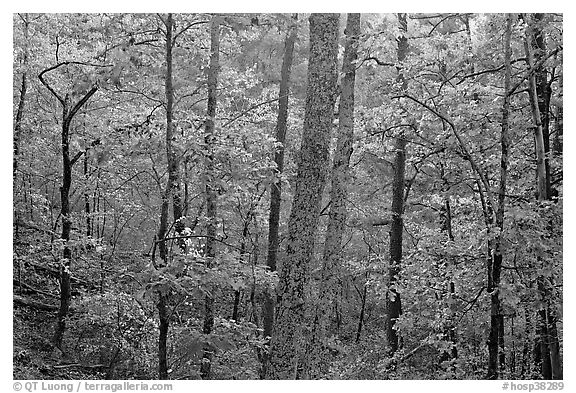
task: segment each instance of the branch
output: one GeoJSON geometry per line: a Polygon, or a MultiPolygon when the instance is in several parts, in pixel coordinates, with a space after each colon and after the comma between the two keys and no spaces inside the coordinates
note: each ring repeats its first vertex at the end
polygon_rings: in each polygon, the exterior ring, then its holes
{"type": "Polygon", "coordinates": [[[98,89],[98,87],[94,85],[86,94],[73,108],[68,115],[68,121],[71,121],[72,119],[79,110],[90,98],[98,89]]]}
{"type": "Polygon", "coordinates": [[[531,67],[528,71],[506,94],[508,96],[512,95],[515,91],[526,79],[531,77],[533,73],[534,73],[551,57],[555,55],[563,49],[562,45],[557,47],[557,48],[550,52],[531,67]]]}
{"type": "Polygon", "coordinates": [[[403,95],[396,96],[392,98],[407,98],[415,102],[424,107],[448,124],[452,130],[454,135],[458,141],[460,146],[462,149],[466,158],[470,163],[473,169],[479,177],[486,190],[486,194],[488,198],[488,202],[490,207],[494,206],[490,192],[490,186],[489,182],[484,173],[480,169],[469,151],[466,146],[463,140],[459,134],[456,127],[452,121],[447,117],[425,103],[411,96],[405,94],[403,95]]]}
{"type": "Polygon", "coordinates": [[[277,98],[276,98],[259,103],[252,106],[231,119],[222,126],[223,128],[226,127],[235,121],[249,112],[259,107],[279,100],[281,98],[279,97],[277,98]]]}
{"type": "Polygon", "coordinates": [[[371,60],[375,61],[378,65],[383,66],[396,66],[396,64],[382,61],[379,59],[373,56],[371,56],[363,59],[362,63],[371,60]]]}
{"type": "Polygon", "coordinates": [[[91,142],[91,143],[85,150],[77,152],[76,154],[72,159],[70,165],[74,165],[77,161],[82,155],[86,154],[87,151],[93,147],[94,147],[100,144],[101,142],[99,138],[95,140],[91,142]]]}
{"type": "MultiPolygon", "coordinates": [[[[465,79],[473,77],[482,75],[488,73],[497,72],[501,70],[505,67],[505,65],[501,65],[501,66],[494,68],[484,70],[476,72],[462,76],[460,80],[455,84],[458,85],[462,83],[463,83],[465,79]]],[[[522,61],[525,61],[525,58],[521,58],[511,61],[511,64],[522,61]]]]}
{"type": "Polygon", "coordinates": [[[30,292],[38,293],[48,297],[58,298],[60,297],[56,295],[33,287],[15,278],[13,278],[13,285],[15,285],[21,287],[27,291],[30,292]]]}
{"type": "Polygon", "coordinates": [[[42,302],[27,298],[16,295],[13,295],[13,301],[15,304],[29,307],[41,310],[48,311],[56,311],[60,308],[56,305],[48,304],[42,302]]]}
{"type": "Polygon", "coordinates": [[[192,23],[185,27],[177,33],[174,36],[171,44],[173,47],[175,43],[177,38],[186,31],[192,27],[196,25],[205,24],[203,23],[208,23],[209,21],[204,20],[202,21],[197,21],[192,23]]]}
{"type": "Polygon", "coordinates": [[[54,70],[62,66],[69,65],[81,65],[95,67],[110,67],[113,65],[106,65],[90,63],[74,61],[68,61],[64,62],[61,62],[55,65],[45,69],[37,76],[40,80],[58,100],[64,107],[64,100],[47,82],[44,78],[44,74],[54,70]]]}

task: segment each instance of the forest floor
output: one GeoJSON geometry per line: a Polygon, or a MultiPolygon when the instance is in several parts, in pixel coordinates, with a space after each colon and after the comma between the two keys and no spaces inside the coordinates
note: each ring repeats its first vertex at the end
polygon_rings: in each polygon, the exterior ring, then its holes
{"type": "MultiPolygon", "coordinates": [[[[103,374],[100,370],[82,367],[83,359],[75,359],[69,356],[65,356],[52,345],[51,338],[54,332],[54,327],[56,311],[39,309],[38,307],[30,306],[14,301],[13,306],[13,378],[18,380],[51,379],[103,379],[103,374]]],[[[47,278],[40,274],[35,274],[29,263],[42,265],[42,257],[49,256],[31,252],[34,248],[29,246],[30,242],[20,242],[14,241],[14,268],[13,293],[15,298],[23,299],[45,305],[57,305],[57,299],[49,294],[55,293],[55,278],[47,278]]]]}

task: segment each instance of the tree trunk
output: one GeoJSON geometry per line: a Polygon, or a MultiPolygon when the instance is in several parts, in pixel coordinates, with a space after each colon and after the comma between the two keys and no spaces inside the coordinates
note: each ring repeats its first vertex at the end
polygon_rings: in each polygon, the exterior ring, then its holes
{"type": "Polygon", "coordinates": [[[71,160],[70,153],[70,129],[71,123],[74,117],[78,112],[98,90],[98,86],[93,86],[79,101],[72,106],[70,100],[69,93],[63,97],[58,94],[53,88],[44,78],[45,74],[62,66],[66,65],[66,63],[60,63],[42,71],[38,76],[41,82],[62,105],[62,125],[61,138],[63,171],[62,184],[60,188],[62,229],[61,236],[63,243],[63,257],[60,266],[60,305],[57,318],[53,340],[54,345],[62,351],[62,342],[64,333],[66,326],[66,321],[70,306],[70,271],[72,259],[72,253],[69,244],[71,230],[70,207],[70,203],[69,199],[72,180],[72,168],[77,159],[81,157],[81,153],[77,153],[71,160]]]}
{"type": "Polygon", "coordinates": [[[86,219],[86,235],[89,239],[92,235],[91,228],[92,228],[91,219],[90,200],[88,190],[88,155],[85,153],[83,161],[83,172],[85,184],[84,199],[86,219]]]}
{"type": "MultiPolygon", "coordinates": [[[[547,146],[549,148],[549,135],[546,135],[543,125],[543,118],[548,121],[549,92],[547,90],[546,75],[544,70],[543,82],[545,91],[541,91],[541,96],[538,95],[538,87],[537,78],[533,73],[529,78],[529,94],[534,124],[536,154],[537,162],[538,200],[542,201],[551,199],[549,168],[547,164],[547,146]],[[540,113],[541,103],[547,114],[540,113]]],[[[541,329],[540,340],[542,340],[541,348],[542,362],[542,374],[545,379],[555,379],[563,374],[559,350],[559,342],[557,334],[554,338],[551,334],[557,331],[555,318],[548,318],[552,311],[549,302],[549,290],[543,277],[538,277],[538,286],[545,309],[539,311],[541,329]]],[[[543,45],[545,50],[544,38],[541,28],[537,24],[542,21],[543,15],[535,14],[536,27],[533,27],[537,47],[541,50],[543,45]]],[[[528,29],[524,44],[528,68],[531,69],[534,63],[531,49],[532,45],[530,32],[528,29]]]]}
{"type": "Polygon", "coordinates": [[[276,317],[271,343],[271,353],[270,366],[267,371],[267,377],[271,379],[296,379],[301,377],[305,344],[304,328],[307,324],[305,317],[306,296],[305,292],[319,219],[321,195],[324,187],[335,98],[336,98],[338,37],[339,14],[312,14],[309,19],[310,25],[310,50],[303,133],[295,187],[293,205],[288,224],[288,239],[286,251],[286,261],[280,265],[279,288],[276,317]]]}
{"type": "MultiPolygon", "coordinates": [[[[387,316],[386,324],[387,338],[390,354],[395,353],[399,347],[399,338],[396,326],[396,322],[402,312],[400,295],[395,286],[401,269],[402,253],[403,223],[405,179],[406,141],[403,130],[395,141],[395,150],[393,190],[392,203],[392,221],[390,227],[390,264],[388,274],[388,281],[389,289],[386,300],[387,316]]],[[[398,40],[398,45],[397,54],[399,63],[402,63],[405,59],[408,47],[407,32],[407,18],[406,14],[398,14],[398,19],[400,26],[401,35],[398,40]]],[[[406,82],[401,70],[399,79],[402,83],[402,90],[406,90],[406,82]]]]}
{"type": "Polygon", "coordinates": [[[354,127],[354,103],[355,71],[357,55],[358,40],[360,33],[360,14],[348,14],[345,32],[346,40],[342,70],[341,90],[339,108],[339,124],[337,146],[334,154],[332,171],[331,175],[330,206],[321,273],[321,279],[318,292],[319,299],[314,310],[314,319],[308,343],[305,377],[309,379],[319,378],[326,373],[328,368],[326,346],[323,342],[327,337],[330,316],[336,301],[336,291],[340,274],[342,255],[342,243],[347,215],[346,200],[348,194],[347,187],[349,180],[349,164],[352,150],[354,127]]]}
{"type": "MultiPolygon", "coordinates": [[[[538,103],[537,87],[535,74],[533,72],[528,79],[529,85],[528,90],[532,112],[532,116],[534,124],[534,131],[537,166],[537,192],[539,200],[548,200],[548,195],[546,183],[546,161],[544,140],[542,123],[542,119],[538,103]]],[[[531,69],[534,63],[530,42],[532,37],[528,31],[527,32],[524,43],[526,58],[528,69],[531,69]]]]}
{"type": "MultiPolygon", "coordinates": [[[[298,14],[294,14],[292,23],[287,34],[285,41],[283,60],[282,64],[279,97],[278,117],[276,127],[276,140],[282,144],[275,152],[276,173],[279,177],[283,171],[284,161],[284,145],[287,126],[289,95],[289,86],[294,47],[297,35],[297,20],[298,14]]],[[[281,181],[278,176],[276,183],[271,186],[269,221],[268,250],[268,255],[267,264],[271,271],[276,271],[276,265],[279,243],[278,237],[281,201],[281,181]]],[[[273,294],[266,290],[265,295],[263,326],[264,330],[263,335],[267,337],[271,336],[272,332],[274,316],[274,299],[273,294]]],[[[267,357],[263,361],[267,363],[267,357]]]]}
{"type": "MultiPolygon", "coordinates": [[[[157,235],[159,242],[160,256],[163,263],[157,267],[164,267],[168,265],[170,260],[165,239],[168,229],[169,202],[172,197],[173,213],[177,236],[181,233],[183,228],[180,219],[182,215],[179,172],[179,159],[174,148],[175,136],[173,130],[173,105],[174,91],[172,81],[172,50],[174,42],[173,37],[173,16],[169,12],[164,23],[166,28],[165,43],[165,59],[166,65],[165,84],[166,106],[166,150],[168,177],[166,189],[162,201],[161,210],[160,225],[157,235]]],[[[159,379],[168,379],[167,342],[170,323],[169,319],[168,304],[170,296],[170,291],[164,292],[159,289],[157,306],[159,318],[159,336],[158,359],[159,379]]],[[[184,240],[180,240],[180,247],[185,250],[184,240]]]]}
{"type": "Polygon", "coordinates": [[[504,99],[502,109],[501,134],[501,151],[500,178],[498,194],[498,203],[496,211],[495,223],[500,232],[495,239],[489,241],[491,256],[488,268],[488,289],[491,299],[491,307],[490,330],[488,344],[489,355],[488,372],[488,379],[497,379],[504,360],[503,316],[499,293],[499,289],[503,257],[502,248],[502,233],[504,226],[505,198],[510,141],[509,130],[510,91],[511,77],[511,48],[510,44],[512,31],[512,15],[507,13],[507,20],[504,47],[505,78],[504,83],[504,99]]]}
{"type": "Polygon", "coordinates": [[[365,283],[364,288],[362,293],[361,304],[361,308],[359,317],[357,330],[356,335],[356,343],[359,343],[363,326],[364,320],[365,308],[367,296],[367,283],[365,283]]]}
{"type": "Polygon", "coordinates": [[[167,339],[169,328],[169,318],[167,308],[167,295],[159,291],[158,294],[158,300],[157,307],[159,315],[159,329],[158,352],[158,359],[159,379],[164,380],[168,379],[167,345],[167,339]]]}
{"type": "MultiPolygon", "coordinates": [[[[18,106],[14,122],[13,147],[13,184],[14,198],[15,200],[18,193],[17,171],[18,169],[18,157],[20,153],[20,144],[22,129],[22,121],[25,109],[27,86],[27,80],[28,76],[27,72],[28,56],[28,33],[29,27],[28,14],[24,14],[23,20],[24,22],[24,53],[22,63],[24,67],[24,71],[22,73],[19,99],[18,106]]],[[[14,209],[14,223],[15,227],[14,232],[15,236],[18,237],[18,223],[19,221],[17,209],[14,209]]]]}
{"type": "MultiPolygon", "coordinates": [[[[217,105],[217,89],[219,65],[220,24],[218,16],[212,16],[210,31],[211,41],[211,53],[207,79],[208,89],[207,118],[205,125],[205,132],[204,137],[206,145],[206,158],[205,162],[206,168],[206,195],[207,217],[208,220],[205,252],[206,262],[206,267],[211,268],[215,257],[216,215],[216,196],[217,196],[213,181],[214,177],[214,165],[213,160],[215,136],[215,120],[217,105]]],[[[206,294],[205,301],[205,312],[203,328],[203,334],[211,334],[214,321],[214,300],[212,296],[206,294]]],[[[210,379],[212,353],[209,348],[205,348],[204,351],[200,369],[201,379],[210,379]]]]}
{"type": "MultiPolygon", "coordinates": [[[[543,64],[535,73],[537,101],[541,119],[544,152],[545,156],[546,190],[547,195],[551,195],[551,176],[549,156],[550,148],[550,133],[549,129],[550,119],[550,115],[549,106],[550,108],[551,87],[548,83],[548,71],[543,64]]],[[[532,45],[534,49],[534,62],[537,63],[546,55],[546,38],[543,26],[545,14],[541,13],[535,13],[532,26],[533,36],[532,45]]]]}

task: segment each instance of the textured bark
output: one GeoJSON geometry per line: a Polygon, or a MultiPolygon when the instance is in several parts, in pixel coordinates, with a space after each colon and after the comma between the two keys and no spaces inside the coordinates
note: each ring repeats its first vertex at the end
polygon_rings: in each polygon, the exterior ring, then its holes
{"type": "Polygon", "coordinates": [[[350,181],[349,170],[350,159],[354,134],[354,88],[356,77],[355,61],[358,56],[358,40],[360,33],[360,14],[348,14],[345,31],[346,39],[342,69],[342,79],[340,83],[340,102],[338,112],[338,138],[332,166],[330,196],[330,209],[328,215],[328,226],[325,239],[320,282],[318,292],[318,301],[313,311],[314,319],[306,353],[306,368],[304,374],[306,378],[314,379],[319,378],[326,373],[328,368],[325,340],[327,335],[330,315],[333,310],[336,299],[336,293],[342,259],[342,241],[347,214],[346,205],[346,198],[348,194],[347,185],[350,181]]]}
{"type": "Polygon", "coordinates": [[[499,292],[503,256],[502,251],[502,233],[504,225],[505,199],[510,145],[509,126],[510,94],[509,96],[511,80],[511,48],[510,44],[512,31],[512,15],[508,13],[507,17],[504,47],[505,77],[504,84],[504,99],[502,109],[501,132],[501,152],[500,175],[498,194],[498,202],[495,217],[495,223],[500,232],[493,241],[489,241],[491,256],[488,268],[488,291],[491,297],[491,306],[490,329],[488,344],[489,355],[488,372],[487,379],[497,379],[504,362],[504,340],[503,331],[504,323],[499,292]]]}
{"type": "MultiPolygon", "coordinates": [[[[399,347],[399,338],[396,326],[396,321],[402,313],[401,300],[400,295],[395,286],[401,269],[402,253],[403,223],[405,179],[406,141],[403,131],[395,140],[394,176],[393,183],[392,208],[392,221],[390,227],[390,264],[388,274],[388,279],[389,291],[386,299],[387,311],[386,332],[390,353],[395,353],[399,347]]],[[[406,56],[408,47],[407,32],[407,18],[406,14],[398,14],[398,18],[402,34],[398,40],[398,46],[397,53],[399,63],[403,62],[406,56]]],[[[406,90],[406,82],[401,71],[399,78],[403,85],[403,90],[406,90]]]]}
{"type": "Polygon", "coordinates": [[[303,359],[305,345],[304,328],[307,324],[305,317],[305,308],[306,304],[305,291],[319,218],[321,197],[324,186],[335,98],[336,97],[338,36],[339,14],[312,14],[309,19],[310,25],[310,51],[308,69],[304,123],[292,211],[289,218],[286,260],[281,264],[279,272],[279,289],[275,321],[271,343],[271,353],[270,366],[267,371],[267,377],[271,379],[296,379],[302,377],[303,359]]]}
{"type": "MultiPolygon", "coordinates": [[[[215,135],[215,120],[217,105],[217,89],[219,65],[220,23],[218,17],[212,16],[210,31],[211,41],[211,53],[207,79],[208,89],[207,116],[204,137],[206,145],[206,158],[205,162],[206,178],[206,200],[208,224],[207,225],[205,253],[207,267],[211,268],[216,254],[215,249],[216,223],[217,206],[216,203],[216,190],[212,181],[214,177],[214,170],[213,155],[215,135]]],[[[203,327],[203,334],[211,334],[214,322],[214,300],[211,295],[206,295],[205,300],[205,311],[203,327]]],[[[201,379],[210,379],[212,353],[209,348],[205,348],[204,351],[200,369],[201,379]]]]}
{"type": "Polygon", "coordinates": [[[346,202],[347,192],[347,185],[349,181],[349,164],[352,151],[354,124],[354,113],[355,61],[357,57],[358,40],[360,33],[360,14],[348,14],[345,32],[346,39],[342,70],[341,90],[339,108],[339,123],[337,145],[334,155],[331,175],[330,206],[326,236],[325,240],[317,304],[313,311],[314,319],[308,345],[306,367],[304,374],[306,378],[314,379],[320,377],[326,373],[328,368],[325,340],[327,335],[330,316],[334,309],[338,280],[339,281],[342,256],[342,243],[347,215],[346,202]]]}
{"type": "MultiPolygon", "coordinates": [[[[282,144],[276,151],[274,159],[277,166],[276,172],[278,176],[283,172],[284,162],[284,146],[287,127],[289,95],[289,86],[291,70],[293,59],[294,46],[297,35],[297,14],[293,14],[293,24],[289,28],[285,41],[283,60],[282,64],[279,97],[278,117],[276,127],[276,140],[282,144]]],[[[271,186],[268,243],[268,255],[267,264],[271,271],[275,271],[279,244],[279,237],[278,239],[281,200],[281,181],[279,180],[271,186]]],[[[265,296],[263,326],[264,330],[263,335],[266,337],[271,336],[272,332],[274,316],[274,296],[266,290],[265,296]]]]}

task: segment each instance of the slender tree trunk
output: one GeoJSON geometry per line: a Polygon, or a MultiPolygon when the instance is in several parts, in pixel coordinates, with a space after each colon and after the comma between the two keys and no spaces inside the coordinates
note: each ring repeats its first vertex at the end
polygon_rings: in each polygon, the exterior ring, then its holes
{"type": "MultiPolygon", "coordinates": [[[[537,182],[538,200],[548,200],[548,195],[546,183],[546,161],[544,140],[542,123],[542,119],[538,103],[537,86],[535,74],[533,72],[528,79],[529,85],[528,89],[534,125],[534,131],[537,165],[537,182]]],[[[531,69],[534,63],[530,42],[531,40],[531,35],[528,31],[524,40],[524,44],[528,69],[531,69]]]]}
{"type": "MultiPolygon", "coordinates": [[[[214,178],[214,162],[215,120],[217,105],[217,90],[219,66],[220,24],[218,16],[212,16],[210,31],[211,41],[211,51],[207,82],[208,82],[208,88],[207,119],[205,125],[205,132],[204,137],[206,145],[206,158],[205,162],[206,178],[206,195],[207,217],[208,220],[205,252],[206,260],[206,266],[211,269],[216,254],[215,250],[216,220],[217,210],[216,199],[217,195],[213,180],[214,178]]],[[[214,300],[212,296],[206,294],[205,301],[205,312],[203,328],[203,334],[209,334],[212,332],[214,321],[214,300]]],[[[210,379],[212,355],[210,348],[205,348],[204,351],[200,369],[201,379],[210,379]]]]}
{"type": "MultiPolygon", "coordinates": [[[[446,325],[444,329],[444,339],[452,344],[450,351],[444,351],[440,358],[441,362],[457,358],[458,353],[456,343],[456,328],[454,325],[455,312],[450,311],[447,318],[446,325]]],[[[446,194],[443,207],[441,211],[442,223],[442,230],[446,231],[449,241],[454,242],[454,236],[452,226],[452,211],[448,195],[449,187],[446,180],[446,188],[444,191],[446,194]]],[[[455,288],[455,284],[453,280],[450,280],[449,285],[449,294],[450,302],[454,302],[455,288]]]]}
{"type": "MultiPolygon", "coordinates": [[[[541,96],[538,95],[538,87],[537,78],[533,73],[529,78],[529,94],[533,120],[535,125],[534,129],[537,163],[538,200],[542,201],[551,199],[549,169],[547,165],[547,146],[549,148],[549,135],[545,134],[543,119],[548,121],[549,92],[547,92],[546,71],[544,70],[540,79],[544,79],[541,96]],[[541,105],[545,108],[546,114],[541,113],[540,109],[541,105]]],[[[542,362],[542,374],[545,379],[556,379],[563,374],[559,350],[559,343],[555,318],[549,318],[552,311],[549,301],[549,290],[544,277],[538,277],[538,286],[545,309],[539,311],[540,321],[540,333],[542,362]]],[[[534,61],[531,49],[533,45],[531,41],[532,34],[527,30],[524,44],[528,69],[532,68],[534,61]]],[[[536,44],[539,50],[545,49],[544,37],[540,27],[536,27],[534,33],[536,44]]],[[[535,14],[536,26],[542,21],[543,15],[535,14]]]]}
{"type": "MultiPolygon", "coordinates": [[[[392,221],[390,227],[390,264],[388,274],[388,281],[389,289],[386,301],[387,309],[387,319],[386,324],[387,338],[390,354],[395,353],[399,347],[399,338],[396,326],[396,322],[402,312],[400,293],[396,290],[396,283],[401,270],[402,252],[403,224],[404,200],[405,178],[406,142],[403,130],[395,140],[395,151],[392,205],[392,221]]],[[[406,56],[408,47],[407,32],[407,14],[398,14],[398,20],[400,24],[401,35],[398,40],[398,46],[397,53],[399,63],[403,62],[406,56]]],[[[403,91],[407,88],[405,79],[401,71],[399,79],[402,83],[403,91]]]]}
{"type": "Polygon", "coordinates": [[[563,137],[563,106],[557,106],[556,111],[555,133],[553,146],[555,155],[563,155],[563,145],[562,141],[563,137]]]}
{"type": "MultiPolygon", "coordinates": [[[[294,14],[292,23],[286,35],[281,73],[278,114],[276,129],[276,140],[282,144],[277,149],[275,153],[275,162],[277,166],[276,172],[278,176],[283,172],[284,162],[284,146],[287,127],[289,95],[289,86],[294,47],[297,35],[297,18],[298,14],[294,14]]],[[[279,244],[279,225],[281,201],[281,181],[280,178],[271,187],[269,221],[268,250],[268,255],[267,264],[271,271],[275,271],[279,244]]],[[[271,336],[272,332],[274,316],[274,295],[266,290],[265,295],[263,326],[264,330],[263,335],[267,337],[271,336]]],[[[264,368],[269,358],[265,355],[264,364],[264,368]]]]}
{"type": "MultiPolygon", "coordinates": [[[[28,35],[29,27],[28,14],[24,14],[22,18],[24,23],[24,51],[22,63],[24,70],[22,73],[21,80],[19,100],[16,115],[14,121],[13,148],[13,180],[14,200],[18,194],[18,183],[17,178],[18,162],[20,151],[20,143],[22,131],[22,122],[25,109],[27,86],[27,81],[28,75],[27,71],[28,59],[28,35]]],[[[17,209],[14,209],[14,223],[15,227],[14,232],[16,239],[18,236],[18,221],[19,221],[17,209]]]]}
{"type": "Polygon", "coordinates": [[[86,153],[83,160],[83,172],[85,184],[84,199],[85,204],[86,224],[86,235],[89,239],[92,235],[91,228],[92,227],[91,222],[91,215],[90,200],[88,190],[88,155],[86,153]]]}
{"type": "Polygon", "coordinates": [[[361,304],[361,308],[359,317],[357,330],[356,337],[356,343],[359,343],[363,326],[364,320],[365,309],[367,296],[367,283],[365,283],[364,288],[362,293],[361,304]]]}
{"type": "Polygon", "coordinates": [[[354,111],[355,63],[357,56],[358,39],[360,34],[360,14],[348,14],[345,32],[346,40],[342,70],[341,91],[339,109],[339,123],[337,145],[334,155],[331,177],[330,206],[326,235],[318,294],[319,298],[313,310],[314,319],[306,353],[307,359],[304,374],[305,378],[310,379],[319,378],[327,372],[328,366],[326,348],[324,341],[327,337],[330,316],[334,310],[337,286],[340,274],[342,255],[342,243],[347,215],[346,202],[347,192],[347,185],[349,181],[349,164],[352,150],[354,127],[354,111]]]}
{"type": "MultiPolygon", "coordinates": [[[[546,190],[547,195],[551,195],[551,177],[549,156],[550,148],[550,133],[549,129],[550,119],[550,115],[549,106],[550,108],[551,87],[548,82],[548,72],[544,64],[535,72],[536,90],[537,99],[541,120],[544,152],[545,156],[546,190]]],[[[538,63],[546,54],[546,38],[543,26],[545,14],[541,13],[535,13],[532,25],[533,36],[532,43],[534,50],[534,63],[538,63]]]]}
{"type": "Polygon", "coordinates": [[[499,292],[503,256],[502,247],[502,234],[504,226],[504,221],[506,186],[510,144],[509,123],[510,97],[509,93],[511,81],[511,48],[510,44],[512,31],[512,14],[507,14],[504,48],[505,75],[504,86],[504,100],[502,108],[501,135],[501,146],[500,181],[498,193],[498,203],[496,211],[495,223],[500,232],[495,239],[489,242],[491,254],[488,276],[488,289],[491,299],[491,319],[488,346],[489,354],[488,379],[497,379],[504,362],[504,351],[503,320],[502,309],[499,292]]]}
{"type": "Polygon", "coordinates": [[[61,238],[64,242],[63,257],[63,262],[60,267],[60,305],[57,317],[57,322],[54,337],[54,345],[62,351],[62,344],[63,336],[66,326],[66,319],[70,305],[70,294],[71,290],[70,277],[70,272],[72,257],[72,253],[68,243],[70,239],[71,226],[70,213],[69,196],[72,178],[72,166],[70,157],[69,140],[68,106],[67,101],[63,108],[63,121],[61,137],[63,166],[63,172],[62,184],[60,188],[62,227],[61,238]]]}
{"type": "MultiPolygon", "coordinates": [[[[159,243],[160,256],[163,262],[157,267],[165,267],[170,263],[165,239],[168,229],[169,203],[172,197],[173,201],[173,212],[175,224],[180,225],[179,219],[182,213],[180,204],[179,173],[179,161],[174,150],[173,115],[173,99],[174,95],[172,79],[173,16],[169,12],[164,23],[166,28],[165,45],[165,59],[166,65],[165,84],[166,106],[166,149],[168,176],[167,186],[162,199],[160,225],[157,235],[159,243]]],[[[170,293],[159,290],[157,307],[159,319],[158,364],[159,379],[168,379],[167,343],[170,322],[168,308],[170,293]]],[[[176,227],[177,234],[181,232],[176,227]]]]}
{"type": "MultiPolygon", "coordinates": [[[[168,14],[166,22],[166,69],[165,84],[166,106],[166,148],[168,167],[168,191],[172,198],[173,216],[176,235],[182,235],[185,226],[182,217],[183,208],[182,203],[182,194],[180,172],[180,156],[175,145],[177,133],[174,130],[173,120],[174,104],[173,69],[173,59],[172,50],[175,43],[173,36],[174,23],[172,14],[168,14]]],[[[184,254],[186,251],[186,245],[184,239],[179,239],[178,244],[180,249],[184,254]]]]}
{"type": "Polygon", "coordinates": [[[270,366],[267,371],[267,377],[271,379],[296,379],[301,377],[306,339],[304,329],[307,324],[305,313],[306,303],[306,296],[305,292],[319,219],[321,195],[324,187],[335,98],[336,97],[338,36],[339,14],[312,14],[309,19],[310,25],[310,52],[308,68],[308,79],[302,140],[292,209],[288,225],[288,239],[286,253],[286,261],[281,265],[279,277],[279,290],[274,328],[271,343],[271,353],[270,366]]]}

